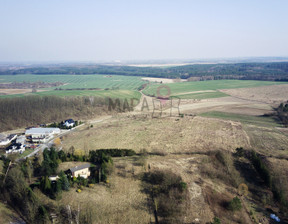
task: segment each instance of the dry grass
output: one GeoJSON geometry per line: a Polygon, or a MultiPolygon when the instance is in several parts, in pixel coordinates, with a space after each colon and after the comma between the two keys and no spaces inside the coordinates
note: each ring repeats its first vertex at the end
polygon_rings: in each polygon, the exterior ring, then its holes
{"type": "Polygon", "coordinates": [[[249,138],[243,130],[241,124],[237,122],[227,121],[216,119],[197,117],[193,118],[191,117],[179,118],[143,119],[135,117],[123,117],[121,118],[112,120],[109,122],[98,124],[92,128],[73,133],[66,138],[64,142],[64,149],[69,149],[72,145],[77,149],[83,149],[85,144],[88,150],[106,148],[121,148],[132,149],[138,152],[143,148],[150,152],[159,151],[163,151],[166,153],[184,153],[196,151],[205,151],[218,149],[233,150],[238,147],[250,147],[249,138]]]}
{"type": "Polygon", "coordinates": [[[19,219],[18,215],[11,209],[6,205],[0,202],[0,222],[1,224],[12,223],[12,222],[17,220],[18,219],[19,219]]]}
{"type": "Polygon", "coordinates": [[[288,91],[288,87],[287,83],[282,85],[278,85],[266,86],[251,88],[247,88],[231,89],[223,90],[221,91],[235,97],[249,100],[263,102],[271,104],[279,104],[280,102],[287,101],[288,91]]]}
{"type": "Polygon", "coordinates": [[[284,131],[279,130],[278,128],[268,127],[262,127],[251,125],[243,125],[243,127],[249,137],[251,146],[254,149],[266,155],[276,157],[280,156],[288,158],[288,133],[284,131]]]}
{"type": "MultiPolygon", "coordinates": [[[[100,224],[101,223],[149,223],[150,218],[151,216],[146,205],[147,196],[141,192],[141,181],[134,178],[130,171],[133,166],[132,161],[126,160],[114,160],[116,169],[114,174],[109,178],[110,185],[96,184],[91,188],[87,188],[85,187],[81,193],[77,193],[73,188],[68,192],[63,192],[61,203],[66,205],[70,205],[74,208],[80,207],[83,212],[88,207],[92,211],[94,223],[100,224]],[[123,162],[127,165],[125,168],[127,173],[126,178],[119,174],[119,172],[123,172],[123,162]]],[[[141,167],[135,167],[135,171],[141,167]]]]}

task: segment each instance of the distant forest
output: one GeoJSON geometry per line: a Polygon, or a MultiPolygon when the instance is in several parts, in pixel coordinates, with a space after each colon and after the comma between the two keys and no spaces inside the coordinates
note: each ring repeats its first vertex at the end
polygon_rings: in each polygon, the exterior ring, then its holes
{"type": "Polygon", "coordinates": [[[228,79],[251,80],[284,81],[288,81],[288,62],[272,62],[266,63],[256,63],[206,64],[197,64],[172,67],[146,67],[124,66],[114,66],[90,64],[78,65],[46,65],[22,67],[12,67],[0,68],[0,75],[32,74],[44,75],[47,74],[77,74],[81,75],[88,74],[103,74],[135,76],[170,78],[177,79],[175,78],[190,79],[192,81],[228,79]]]}

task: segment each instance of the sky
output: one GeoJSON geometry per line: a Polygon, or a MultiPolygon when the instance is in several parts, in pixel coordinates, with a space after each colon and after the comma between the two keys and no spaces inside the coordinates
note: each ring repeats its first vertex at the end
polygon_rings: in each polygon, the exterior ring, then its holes
{"type": "Polygon", "coordinates": [[[0,62],[45,61],[82,61],[97,62],[102,61],[147,60],[195,59],[245,57],[288,56],[288,0],[282,0],[146,0],[51,0],[47,1],[31,0],[0,0],[0,62]]]}

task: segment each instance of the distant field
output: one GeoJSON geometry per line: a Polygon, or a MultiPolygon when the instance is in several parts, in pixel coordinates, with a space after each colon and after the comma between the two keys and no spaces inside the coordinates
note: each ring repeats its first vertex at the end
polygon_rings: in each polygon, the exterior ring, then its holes
{"type": "MultiPolygon", "coordinates": [[[[87,96],[110,97],[116,97],[123,98],[132,97],[139,98],[141,94],[136,91],[139,87],[146,82],[139,77],[130,76],[126,76],[94,75],[36,75],[26,74],[24,75],[2,75],[0,78],[0,83],[23,82],[48,82],[52,83],[58,82],[65,83],[64,85],[56,87],[58,88],[65,89],[60,91],[54,91],[55,87],[47,88],[45,89],[46,91],[34,93],[26,93],[25,95],[29,94],[42,95],[74,96],[87,96]],[[75,88],[98,88],[103,90],[77,90],[75,88]],[[66,89],[75,89],[75,90],[64,90],[66,89]],[[106,90],[103,89],[110,89],[106,90]]],[[[4,95],[0,97],[9,97],[22,96],[25,94],[15,94],[11,95],[4,95]]]]}
{"type": "Polygon", "coordinates": [[[175,95],[179,98],[184,99],[203,99],[214,98],[218,98],[228,96],[230,95],[217,91],[214,92],[208,92],[198,93],[194,93],[179,95],[175,95]]]}
{"type": "MultiPolygon", "coordinates": [[[[164,84],[169,87],[171,92],[171,96],[175,95],[179,95],[194,91],[216,90],[224,89],[245,88],[263,86],[273,85],[286,84],[282,82],[280,82],[260,81],[244,80],[215,80],[211,81],[188,82],[164,84]]],[[[155,95],[157,94],[157,88],[162,84],[150,84],[143,92],[144,94],[155,95]]],[[[164,88],[163,91],[160,91],[161,95],[165,95],[168,93],[167,92],[164,88]]]]}
{"type": "Polygon", "coordinates": [[[108,89],[117,88],[122,89],[135,90],[144,83],[147,83],[140,78],[142,77],[128,76],[115,76],[106,75],[108,76],[102,75],[68,75],[70,74],[64,75],[35,75],[27,74],[23,75],[0,75],[0,83],[17,82],[51,82],[49,83],[57,82],[61,82],[67,84],[61,87],[62,89],[79,88],[110,88],[108,89]]]}
{"type": "Polygon", "coordinates": [[[282,127],[282,125],[277,123],[274,119],[270,117],[266,117],[254,116],[246,115],[231,113],[222,112],[214,111],[210,111],[212,112],[208,112],[200,114],[200,116],[207,117],[217,118],[222,119],[236,121],[240,122],[243,124],[251,124],[259,126],[270,127],[282,127]]]}

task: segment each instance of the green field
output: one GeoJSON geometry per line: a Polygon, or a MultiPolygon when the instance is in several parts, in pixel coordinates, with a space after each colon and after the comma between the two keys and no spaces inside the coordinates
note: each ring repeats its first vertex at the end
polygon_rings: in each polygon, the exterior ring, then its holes
{"type": "Polygon", "coordinates": [[[91,96],[105,98],[117,98],[121,99],[134,98],[140,99],[141,95],[140,92],[136,91],[128,90],[60,90],[62,91],[50,90],[52,91],[47,91],[32,93],[21,94],[7,95],[0,96],[0,98],[10,98],[14,97],[31,96],[58,96],[62,97],[77,96],[91,96]]]}
{"type": "Polygon", "coordinates": [[[141,79],[141,77],[127,76],[121,76],[89,75],[36,75],[27,74],[23,75],[4,75],[0,76],[0,83],[24,82],[45,82],[49,83],[58,82],[64,83],[64,85],[57,87],[63,90],[54,90],[56,87],[55,87],[47,88],[43,92],[20,94],[8,95],[4,95],[0,96],[0,97],[4,98],[9,97],[14,97],[28,95],[36,95],[45,96],[49,95],[66,96],[95,96],[100,97],[123,98],[140,98],[141,94],[137,90],[140,86],[146,82],[141,79]],[[89,88],[98,88],[103,90],[86,90],[89,88]],[[85,88],[85,90],[81,90],[77,90],[77,88],[85,88]],[[76,90],[69,90],[74,89],[76,90]]]}
{"type": "MultiPolygon", "coordinates": [[[[63,90],[55,90],[56,87],[47,88],[42,92],[8,95],[1,95],[2,98],[31,95],[48,96],[46,95],[69,96],[93,96],[100,97],[123,98],[140,98],[140,94],[137,90],[141,85],[148,82],[142,80],[141,77],[132,76],[108,75],[38,75],[26,74],[22,75],[0,75],[0,83],[27,82],[44,82],[51,83],[60,82],[65,84],[57,87],[63,90]],[[88,90],[88,88],[98,88],[102,90],[88,90]],[[81,88],[84,90],[77,90],[81,88]]],[[[169,87],[171,91],[170,96],[176,96],[183,99],[198,99],[217,98],[227,96],[226,94],[218,91],[220,89],[227,89],[262,86],[279,84],[283,84],[283,82],[236,80],[212,80],[214,81],[187,82],[166,84],[164,85],[169,87]],[[197,93],[194,91],[204,91],[207,90],[213,90],[217,92],[207,92],[197,93]]],[[[157,89],[161,84],[150,83],[143,91],[144,94],[156,95],[157,89]]],[[[162,89],[160,92],[161,95],[166,95],[168,90],[162,89]]]]}
{"type": "MultiPolygon", "coordinates": [[[[184,98],[184,94],[190,92],[198,91],[213,90],[228,89],[241,88],[256,87],[270,85],[284,84],[286,83],[282,82],[260,81],[246,80],[213,80],[209,81],[189,82],[176,83],[166,84],[164,85],[169,87],[171,92],[170,96],[177,95],[183,95],[184,98]]],[[[159,84],[150,84],[143,92],[144,94],[155,95],[156,97],[157,92],[157,88],[161,85],[159,84]]],[[[163,88],[160,92],[161,95],[166,95],[167,91],[163,88]]],[[[189,97],[188,95],[185,96],[189,97]]]]}
{"type": "Polygon", "coordinates": [[[60,87],[63,89],[80,88],[99,88],[103,89],[108,88],[110,89],[115,88],[131,90],[136,90],[140,86],[146,82],[140,79],[142,77],[129,76],[125,76],[115,75],[110,77],[103,75],[68,75],[70,74],[64,75],[36,75],[27,74],[23,75],[0,75],[0,83],[19,82],[49,82],[47,83],[61,82],[66,84],[60,87]]]}
{"type": "Polygon", "coordinates": [[[270,127],[282,127],[282,125],[278,123],[271,117],[258,116],[244,115],[240,114],[230,113],[215,111],[210,111],[212,112],[207,112],[200,114],[200,116],[207,117],[223,119],[228,120],[237,121],[242,123],[243,124],[250,124],[259,126],[270,127]]]}

